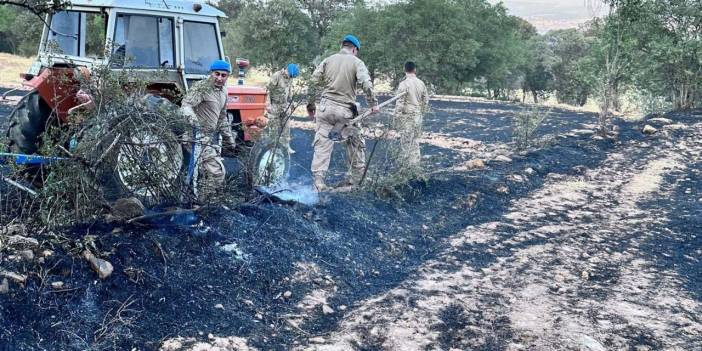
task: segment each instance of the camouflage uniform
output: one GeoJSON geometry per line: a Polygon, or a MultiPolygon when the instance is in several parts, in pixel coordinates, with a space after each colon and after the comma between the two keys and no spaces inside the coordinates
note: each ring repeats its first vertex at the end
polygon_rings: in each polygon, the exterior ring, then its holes
{"type": "Polygon", "coordinates": [[[407,73],[405,78],[399,85],[396,94],[407,93],[397,100],[393,120],[393,127],[399,134],[399,144],[393,155],[396,163],[397,169],[403,172],[416,173],[420,167],[420,153],[419,138],[422,132],[422,127],[423,115],[428,109],[428,93],[425,84],[413,74],[407,73]]]}
{"type": "Polygon", "coordinates": [[[225,175],[225,170],[222,162],[220,145],[215,144],[219,133],[223,146],[228,149],[234,149],[235,141],[231,128],[231,123],[228,119],[226,109],[227,91],[226,87],[218,88],[214,85],[211,79],[205,79],[194,84],[189,90],[183,100],[181,110],[189,119],[192,125],[197,128],[195,159],[198,166],[193,177],[197,188],[200,200],[207,199],[209,195],[219,192],[224,183],[225,175]]]}
{"type": "MultiPolygon", "coordinates": [[[[377,105],[370,76],[364,63],[347,49],[342,48],[340,52],[329,57],[322,61],[313,73],[313,79],[321,90],[321,96],[315,118],[314,153],[311,168],[316,184],[323,184],[330,163],[334,142],[327,137],[336,123],[345,123],[354,117],[351,108],[356,102],[356,87],[359,82],[366,95],[366,99],[371,107],[377,105]]],[[[357,184],[362,176],[365,165],[365,141],[358,128],[354,128],[350,136],[343,142],[346,150],[348,169],[347,181],[352,184],[357,184]]]]}
{"type": "Polygon", "coordinates": [[[268,94],[266,104],[266,116],[268,119],[268,123],[266,127],[266,137],[270,140],[276,140],[280,134],[280,144],[289,148],[290,138],[290,134],[289,121],[287,120],[289,111],[292,85],[292,80],[287,74],[287,70],[283,69],[273,74],[267,86],[267,90],[268,94]]]}

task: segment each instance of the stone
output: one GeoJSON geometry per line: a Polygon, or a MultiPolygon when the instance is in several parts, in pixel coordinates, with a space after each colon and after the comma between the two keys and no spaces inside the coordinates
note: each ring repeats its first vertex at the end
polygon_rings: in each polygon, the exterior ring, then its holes
{"type": "Polygon", "coordinates": [[[649,135],[653,134],[657,132],[657,129],[653,127],[652,126],[647,124],[647,126],[646,124],[642,130],[643,133],[649,135]]]}
{"type": "Polygon", "coordinates": [[[284,298],[290,298],[292,296],[292,292],[290,291],[285,291],[283,295],[284,298]]]}
{"type": "Polygon", "coordinates": [[[596,340],[591,337],[586,335],[582,335],[579,340],[581,344],[586,350],[595,351],[606,351],[606,348],[600,343],[596,340]]]}
{"type": "Polygon", "coordinates": [[[335,313],[334,312],[334,310],[328,305],[324,304],[322,307],[322,310],[323,314],[327,315],[335,313]]]}
{"type": "Polygon", "coordinates": [[[28,261],[30,262],[34,260],[34,254],[32,250],[23,250],[19,252],[20,258],[21,256],[23,260],[28,261]]]}
{"type": "Polygon", "coordinates": [[[129,198],[122,198],[117,200],[113,205],[111,210],[111,214],[116,217],[123,219],[129,219],[134,218],[145,215],[145,207],[138,198],[132,197],[129,198]]]}
{"type": "Polygon", "coordinates": [[[670,119],[661,117],[655,117],[657,118],[652,118],[648,119],[648,122],[663,125],[668,125],[673,123],[674,122],[670,119]]]}
{"type": "Polygon", "coordinates": [[[58,290],[63,288],[64,286],[64,282],[60,281],[55,281],[57,282],[52,282],[51,285],[52,288],[58,290]]]}
{"type": "Polygon", "coordinates": [[[588,271],[582,271],[581,275],[582,279],[587,280],[589,279],[590,275],[588,271]]]}
{"type": "Polygon", "coordinates": [[[113,267],[111,263],[103,259],[98,258],[89,251],[87,250],[83,252],[83,257],[90,263],[91,267],[98,275],[100,279],[104,279],[110,276],[113,271],[113,267]]]}
{"type": "Polygon", "coordinates": [[[17,235],[13,235],[7,238],[7,246],[14,248],[35,248],[39,246],[38,240],[34,238],[17,235]]]}
{"type": "Polygon", "coordinates": [[[499,162],[506,162],[504,163],[512,162],[512,159],[508,157],[503,155],[500,155],[496,157],[495,156],[494,161],[499,162]]]}
{"type": "Polygon", "coordinates": [[[255,319],[260,320],[264,319],[263,318],[263,315],[260,313],[256,313],[255,315],[255,319]]]}
{"type": "Polygon", "coordinates": [[[5,294],[9,292],[9,283],[7,278],[3,278],[2,283],[0,283],[0,294],[5,294]]]}
{"type": "Polygon", "coordinates": [[[25,226],[21,224],[9,224],[9,225],[2,227],[0,227],[0,234],[9,236],[16,235],[21,235],[25,234],[26,230],[25,226]]]}
{"type": "Polygon", "coordinates": [[[213,306],[215,307],[213,308],[218,309],[224,310],[224,308],[223,304],[219,303],[221,304],[217,304],[213,306]]]}
{"type": "Polygon", "coordinates": [[[2,276],[15,282],[16,283],[20,284],[24,284],[26,281],[27,277],[26,275],[22,275],[14,272],[6,271],[0,271],[0,276],[2,276]]]}
{"type": "Polygon", "coordinates": [[[515,174],[510,176],[511,180],[517,183],[522,183],[526,180],[520,175],[515,174]]]}
{"type": "Polygon", "coordinates": [[[320,344],[325,343],[325,339],[322,337],[313,337],[309,339],[310,344],[311,343],[320,344]]]}
{"type": "Polygon", "coordinates": [[[472,159],[465,164],[465,167],[469,170],[476,169],[480,169],[485,168],[485,162],[481,159],[472,159]]]}
{"type": "Polygon", "coordinates": [[[505,185],[501,185],[496,188],[496,192],[504,194],[508,194],[509,192],[509,188],[505,185]]]}
{"type": "Polygon", "coordinates": [[[524,170],[524,174],[529,175],[529,176],[535,174],[535,170],[533,168],[529,167],[524,170]]]}
{"type": "MultiPolygon", "coordinates": [[[[463,207],[466,208],[471,209],[475,207],[479,199],[478,193],[470,193],[465,199],[463,203],[463,207]]],[[[413,246],[412,249],[414,248],[413,246]]]]}
{"type": "Polygon", "coordinates": [[[340,305],[339,308],[340,311],[345,311],[347,308],[347,306],[345,305],[340,305]]]}

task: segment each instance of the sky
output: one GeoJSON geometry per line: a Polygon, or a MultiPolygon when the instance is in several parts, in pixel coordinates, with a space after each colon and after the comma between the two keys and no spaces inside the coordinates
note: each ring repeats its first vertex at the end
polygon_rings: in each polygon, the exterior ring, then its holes
{"type": "Polygon", "coordinates": [[[572,28],[577,26],[596,16],[602,15],[605,10],[600,1],[596,0],[589,1],[585,0],[489,0],[490,3],[494,3],[502,2],[508,10],[510,14],[524,18],[533,24],[542,33],[552,29],[572,28]],[[585,3],[595,3],[594,8],[585,3]]]}

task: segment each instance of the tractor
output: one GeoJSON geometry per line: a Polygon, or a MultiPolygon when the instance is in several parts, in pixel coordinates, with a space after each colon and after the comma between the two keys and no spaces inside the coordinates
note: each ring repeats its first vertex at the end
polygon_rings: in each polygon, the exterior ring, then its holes
{"type": "MultiPolygon", "coordinates": [[[[69,114],[84,104],[80,97],[80,78],[90,77],[92,68],[100,65],[116,72],[127,69],[151,78],[150,73],[158,72],[158,79],[146,82],[151,99],[162,100],[177,107],[182,97],[195,82],[207,78],[209,64],[216,59],[230,60],[225,57],[218,20],[227,16],[211,5],[177,0],[73,0],[65,10],[47,15],[37,57],[28,71],[21,75],[24,86],[31,88],[30,92],[22,98],[9,117],[6,135],[10,154],[18,156],[37,155],[50,125],[64,125],[70,122],[69,114]]],[[[253,176],[249,178],[255,183],[264,178],[271,180],[271,167],[276,168],[274,178],[278,178],[287,172],[289,161],[287,150],[271,147],[271,142],[258,142],[263,127],[266,92],[264,88],[244,85],[244,73],[249,63],[244,59],[237,59],[235,63],[239,70],[238,84],[228,85],[227,111],[233,130],[238,136],[238,143],[247,149],[244,163],[253,176]],[[260,174],[269,170],[265,177],[260,174]]],[[[120,195],[136,195],[147,197],[154,194],[134,182],[135,167],[154,167],[161,171],[182,172],[187,166],[187,157],[168,158],[172,164],[164,169],[162,164],[145,162],[126,164],[120,164],[122,148],[115,149],[115,171],[120,195]]],[[[149,135],[128,135],[133,144],[143,145],[144,160],[158,159],[157,152],[187,152],[187,146],[149,147],[149,135]]],[[[54,155],[40,155],[49,158],[54,155]]]]}

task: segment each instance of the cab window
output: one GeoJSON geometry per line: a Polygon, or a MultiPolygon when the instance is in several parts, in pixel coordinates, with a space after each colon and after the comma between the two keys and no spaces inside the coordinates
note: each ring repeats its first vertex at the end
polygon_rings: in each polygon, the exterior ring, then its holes
{"type": "Polygon", "coordinates": [[[113,48],[112,67],[145,68],[171,68],[175,66],[173,23],[172,18],[138,15],[118,14],[116,22],[113,48]]]}
{"type": "Polygon", "coordinates": [[[185,72],[191,74],[207,74],[211,63],[215,60],[220,59],[220,55],[218,43],[218,39],[215,25],[211,23],[184,21],[184,42],[185,72]]]}
{"type": "Polygon", "coordinates": [[[62,11],[54,14],[51,18],[50,26],[47,39],[47,50],[67,55],[85,57],[102,57],[105,44],[105,34],[107,21],[106,16],[100,13],[88,12],[66,11],[62,11]]]}

